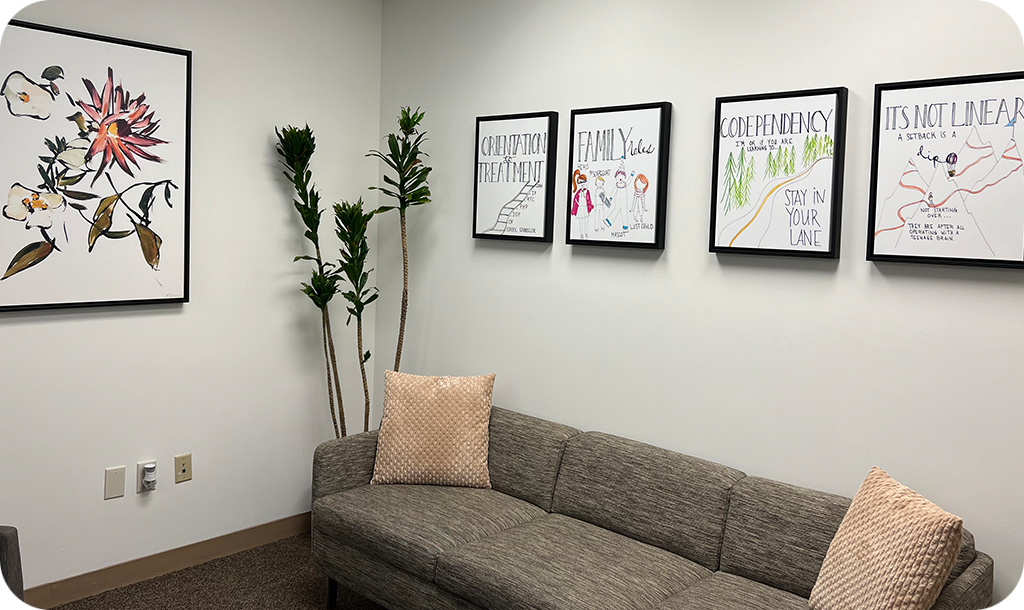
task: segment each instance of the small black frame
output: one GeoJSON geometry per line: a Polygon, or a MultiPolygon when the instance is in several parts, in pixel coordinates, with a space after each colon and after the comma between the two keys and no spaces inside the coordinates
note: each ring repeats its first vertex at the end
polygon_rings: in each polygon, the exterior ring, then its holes
{"type": "Polygon", "coordinates": [[[567,195],[565,212],[566,224],[566,245],[607,246],[663,250],[665,246],[667,199],[668,191],[669,159],[671,135],[672,103],[667,101],[649,103],[581,109],[572,109],[571,116],[568,161],[567,195]],[[657,199],[654,206],[656,213],[654,233],[656,238],[651,242],[620,241],[607,239],[580,239],[572,237],[572,210],[574,169],[576,165],[575,149],[576,123],[578,115],[585,115],[650,110],[655,109],[660,111],[659,120],[657,174],[654,182],[657,186],[657,199]]]}
{"type": "MultiPolygon", "coordinates": [[[[1015,80],[1021,81],[1019,97],[1024,97],[1024,71],[1019,71],[900,82],[875,84],[874,123],[867,235],[866,257],[868,261],[877,262],[912,263],[1019,269],[1024,269],[1024,251],[1021,260],[994,258],[976,258],[889,254],[879,254],[875,252],[876,236],[881,231],[876,228],[878,198],[880,153],[883,112],[883,98],[886,92],[913,89],[924,89],[950,86],[983,84],[1015,80]]],[[[1016,110],[1014,120],[1024,116],[1024,111],[1016,110]]],[[[980,97],[972,95],[963,99],[975,101],[980,97]]],[[[1024,224],[1019,228],[1024,234],[1024,224]]],[[[1024,206],[1024,200],[1017,204],[1024,206]]]]}
{"type": "Polygon", "coordinates": [[[182,293],[180,297],[93,301],[21,304],[17,305],[0,305],[0,313],[9,312],[60,309],[75,309],[89,307],[137,306],[177,304],[189,303],[190,297],[190,205],[191,183],[191,113],[192,91],[192,51],[183,49],[68,29],[59,27],[13,19],[8,22],[10,26],[136,48],[163,53],[179,55],[185,58],[185,106],[184,110],[185,138],[183,143],[184,153],[184,182],[181,186],[183,202],[183,260],[182,293]]]}
{"type": "MultiPolygon", "coordinates": [[[[558,113],[553,111],[537,112],[477,117],[475,134],[474,161],[473,210],[472,221],[473,237],[480,239],[553,243],[556,168],[558,135],[558,113]],[[544,172],[544,216],[542,236],[512,234],[501,232],[479,231],[477,226],[480,198],[479,190],[481,166],[481,127],[483,123],[492,122],[511,121],[537,118],[547,118],[546,144],[547,148],[544,172]]],[[[506,216],[505,224],[510,213],[514,212],[516,202],[514,198],[501,207],[494,226],[502,224],[501,215],[506,216]]]]}
{"type": "Polygon", "coordinates": [[[827,259],[838,259],[840,254],[841,217],[844,181],[848,96],[848,88],[838,87],[761,94],[721,97],[716,100],[711,192],[711,209],[709,243],[709,251],[713,253],[747,254],[827,259]],[[834,125],[832,190],[830,212],[828,250],[739,247],[717,245],[719,194],[719,156],[721,152],[723,107],[731,103],[778,100],[820,96],[835,96],[835,121],[834,125]]]}

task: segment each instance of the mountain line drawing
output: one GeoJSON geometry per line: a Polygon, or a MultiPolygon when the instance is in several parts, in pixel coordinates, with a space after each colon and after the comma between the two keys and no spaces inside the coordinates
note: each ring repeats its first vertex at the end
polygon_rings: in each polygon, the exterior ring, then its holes
{"type": "Polygon", "coordinates": [[[983,139],[976,125],[955,152],[955,165],[937,162],[942,154],[931,157],[922,153],[909,158],[896,185],[876,212],[874,253],[883,254],[1024,260],[1024,168],[1015,135],[1015,126],[1011,126],[1008,140],[1002,145],[983,139]]]}

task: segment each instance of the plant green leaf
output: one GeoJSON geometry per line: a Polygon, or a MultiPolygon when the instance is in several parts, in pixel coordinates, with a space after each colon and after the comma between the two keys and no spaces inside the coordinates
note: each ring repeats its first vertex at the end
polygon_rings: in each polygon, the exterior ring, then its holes
{"type": "Polygon", "coordinates": [[[144,191],[139,204],[140,210],[145,218],[149,219],[149,213],[153,203],[153,192],[157,185],[152,185],[144,191]]]}
{"type": "Polygon", "coordinates": [[[42,165],[37,165],[37,168],[40,175],[42,177],[44,186],[52,188],[51,181],[50,177],[45,169],[42,165]]]}
{"type": "Polygon", "coordinates": [[[64,74],[63,69],[59,66],[49,66],[42,72],[41,77],[42,79],[52,81],[57,80],[63,78],[64,74]]]}
{"type": "Polygon", "coordinates": [[[157,234],[147,227],[142,224],[135,223],[136,232],[139,237],[141,248],[145,259],[151,268],[158,270],[160,259],[160,248],[162,245],[162,240],[157,234]]]}
{"type": "Polygon", "coordinates": [[[0,281],[4,280],[14,275],[39,263],[47,257],[54,249],[53,245],[46,241],[33,243],[27,246],[18,252],[12,260],[0,281]]]}
{"type": "Polygon", "coordinates": [[[86,201],[97,198],[97,196],[93,194],[84,192],[69,190],[64,190],[63,194],[69,198],[81,201],[86,201]]]}
{"type": "Polygon", "coordinates": [[[118,196],[115,195],[107,198],[102,201],[94,219],[94,222],[90,230],[88,243],[89,245],[88,251],[92,251],[98,239],[105,234],[110,229],[112,222],[112,216],[115,209],[118,196]],[[109,200],[113,201],[104,207],[104,205],[109,200]]]}
{"type": "Polygon", "coordinates": [[[103,214],[117,202],[120,196],[121,195],[116,194],[102,199],[94,215],[94,220],[98,218],[103,214]]]}
{"type": "Polygon", "coordinates": [[[88,209],[87,206],[84,205],[73,201],[69,201],[68,204],[69,205],[73,208],[80,211],[84,211],[88,209]]]}
{"type": "Polygon", "coordinates": [[[59,186],[65,187],[74,185],[81,181],[85,177],[85,173],[74,176],[62,178],[59,181],[59,186]]]}

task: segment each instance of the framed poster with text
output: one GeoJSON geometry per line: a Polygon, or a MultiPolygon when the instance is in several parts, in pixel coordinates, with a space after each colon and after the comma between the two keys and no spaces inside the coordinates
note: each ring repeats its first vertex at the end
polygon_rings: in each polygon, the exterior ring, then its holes
{"type": "Polygon", "coordinates": [[[566,243],[660,249],[664,249],[670,135],[671,131],[671,102],[660,102],[636,105],[573,110],[571,114],[569,175],[566,214],[566,243]]]}
{"type": "Polygon", "coordinates": [[[719,98],[716,107],[710,243],[710,252],[838,258],[844,169],[846,120],[848,93],[846,87],[781,93],[719,98]]]}
{"type": "Polygon", "coordinates": [[[869,213],[867,259],[873,261],[928,263],[1024,268],[1024,173],[1016,136],[1017,124],[1024,115],[1024,72],[875,85],[875,123],[869,213]]]}
{"type": "Polygon", "coordinates": [[[483,117],[478,117],[476,122],[475,173],[473,208],[473,238],[544,242],[552,242],[554,210],[554,188],[558,125],[558,114],[554,112],[533,113],[483,117]]]}
{"type": "Polygon", "coordinates": [[[192,52],[16,21],[4,30],[0,59],[0,143],[0,186],[6,194],[0,218],[0,310],[9,310],[188,302],[189,267],[189,135],[192,52]]]}

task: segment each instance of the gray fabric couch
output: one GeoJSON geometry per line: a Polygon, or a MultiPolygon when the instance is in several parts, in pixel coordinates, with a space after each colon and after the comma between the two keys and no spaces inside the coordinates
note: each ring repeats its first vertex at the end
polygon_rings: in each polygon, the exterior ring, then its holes
{"type": "MultiPolygon", "coordinates": [[[[824,557],[851,500],[847,498],[747,475],[733,468],[602,433],[581,431],[494,407],[491,419],[489,465],[493,490],[422,486],[370,486],[377,439],[375,431],[325,443],[314,452],[312,535],[315,561],[329,578],[330,607],[338,583],[392,610],[804,610],[824,557]]],[[[973,536],[965,531],[961,553],[934,610],[976,610],[991,605],[993,569],[991,558],[975,549],[973,536]]]]}
{"type": "Polygon", "coordinates": [[[22,554],[17,545],[17,529],[4,525],[0,525],[0,610],[22,610],[25,606],[25,592],[22,577],[22,554]]]}

